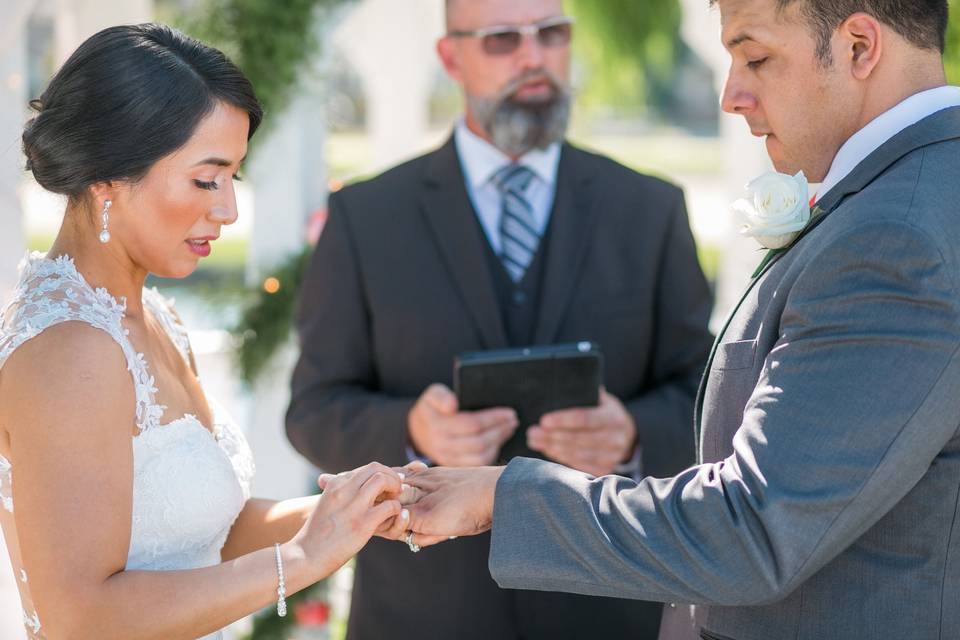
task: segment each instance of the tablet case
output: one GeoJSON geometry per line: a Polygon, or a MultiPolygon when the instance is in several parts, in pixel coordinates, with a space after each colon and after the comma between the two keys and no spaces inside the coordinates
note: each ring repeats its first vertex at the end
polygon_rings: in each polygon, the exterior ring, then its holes
{"type": "Polygon", "coordinates": [[[498,407],[511,407],[517,412],[520,425],[514,435],[503,446],[499,462],[504,463],[518,455],[531,456],[526,444],[526,429],[537,423],[545,413],[568,408],[597,406],[599,402],[599,389],[602,384],[602,355],[597,345],[589,342],[582,342],[541,347],[463,353],[454,360],[454,386],[461,411],[470,411],[498,407]]]}

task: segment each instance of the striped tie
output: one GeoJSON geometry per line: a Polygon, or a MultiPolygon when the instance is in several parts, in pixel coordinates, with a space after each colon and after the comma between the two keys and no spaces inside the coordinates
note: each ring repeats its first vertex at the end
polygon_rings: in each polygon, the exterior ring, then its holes
{"type": "Polygon", "coordinates": [[[541,238],[533,214],[533,209],[524,194],[535,174],[526,166],[511,164],[505,167],[494,176],[493,181],[502,195],[502,209],[499,229],[501,241],[500,259],[511,278],[515,283],[521,280],[535,255],[541,238]]]}

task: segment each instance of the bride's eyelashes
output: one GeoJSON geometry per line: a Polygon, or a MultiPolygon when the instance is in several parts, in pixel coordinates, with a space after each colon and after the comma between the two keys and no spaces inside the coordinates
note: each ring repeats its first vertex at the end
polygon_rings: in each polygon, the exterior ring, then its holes
{"type": "MultiPolygon", "coordinates": [[[[197,179],[192,180],[196,186],[201,189],[212,191],[218,190],[221,186],[215,181],[204,181],[197,179]]],[[[238,181],[242,181],[241,175],[235,173],[232,177],[233,180],[238,181]]]]}

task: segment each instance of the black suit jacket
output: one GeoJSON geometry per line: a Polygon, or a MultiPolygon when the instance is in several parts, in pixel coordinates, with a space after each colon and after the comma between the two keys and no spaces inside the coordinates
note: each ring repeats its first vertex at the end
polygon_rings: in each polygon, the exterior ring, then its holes
{"type": "MultiPolygon", "coordinates": [[[[440,149],[330,196],[329,218],[305,278],[298,321],[302,355],[294,373],[286,433],[296,449],[318,466],[333,473],[375,461],[394,466],[407,463],[407,415],[417,398],[432,382],[451,384],[453,356],[465,351],[508,347],[484,245],[488,241],[476,221],[453,139],[440,149]]],[[[712,342],[707,327],[711,303],[707,285],[699,267],[681,190],[662,181],[639,174],[610,160],[564,144],[561,155],[534,343],[540,344],[590,340],[600,344],[605,356],[604,382],[608,390],[622,400],[636,422],[645,475],[672,475],[694,462],[693,403],[700,374],[712,342]]],[[[507,632],[486,609],[501,599],[486,570],[487,538],[450,542],[413,557],[402,544],[373,541],[359,557],[351,626],[369,617],[383,622],[384,637],[396,637],[418,620],[416,637],[450,637],[424,628],[441,628],[447,616],[451,625],[479,625],[476,637],[500,637],[507,632]]]]}

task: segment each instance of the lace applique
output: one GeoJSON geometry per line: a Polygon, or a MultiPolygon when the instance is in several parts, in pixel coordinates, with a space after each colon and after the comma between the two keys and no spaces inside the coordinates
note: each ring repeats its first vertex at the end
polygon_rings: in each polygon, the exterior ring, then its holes
{"type": "Polygon", "coordinates": [[[21,276],[13,300],[4,313],[0,330],[0,368],[19,346],[38,335],[44,330],[62,322],[81,321],[106,332],[118,343],[127,359],[129,370],[134,380],[136,400],[136,424],[141,431],[159,424],[165,407],[154,403],[154,395],[157,391],[154,378],[149,372],[143,354],[136,352],[128,339],[129,331],[122,326],[126,308],[126,299],[122,298],[119,302],[104,288],[92,288],[77,271],[72,259],[68,255],[49,260],[41,253],[33,252],[20,264],[21,276]]]}
{"type": "Polygon", "coordinates": [[[24,611],[23,616],[24,624],[33,635],[39,635],[41,626],[37,613],[33,611],[32,615],[24,611]]]}
{"type": "Polygon", "coordinates": [[[2,456],[0,456],[0,502],[6,511],[13,513],[12,483],[11,464],[2,456]]]}
{"type": "Polygon", "coordinates": [[[220,447],[230,460],[242,490],[244,502],[251,497],[251,486],[256,470],[253,454],[246,439],[237,427],[235,422],[220,404],[211,399],[209,402],[214,420],[214,435],[220,447]]]}
{"type": "Polygon", "coordinates": [[[154,287],[150,289],[144,289],[142,298],[145,305],[150,309],[154,316],[160,323],[166,333],[171,339],[189,366],[191,350],[188,333],[172,310],[175,302],[173,298],[167,299],[154,287]]]}

